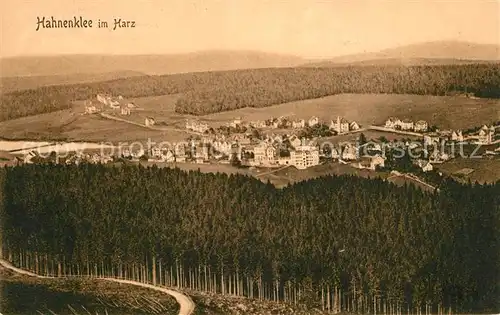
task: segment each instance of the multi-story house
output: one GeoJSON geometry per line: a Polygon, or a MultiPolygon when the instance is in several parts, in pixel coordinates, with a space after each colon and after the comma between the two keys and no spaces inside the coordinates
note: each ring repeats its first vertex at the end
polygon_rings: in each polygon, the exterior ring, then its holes
{"type": "Polygon", "coordinates": [[[453,131],[451,135],[451,140],[454,141],[462,142],[464,139],[463,135],[461,130],[456,130],[458,131],[453,131]]]}
{"type": "Polygon", "coordinates": [[[305,121],[306,120],[302,119],[297,121],[292,121],[292,128],[298,129],[305,128],[305,121]]]}
{"type": "Polygon", "coordinates": [[[254,149],[254,159],[255,163],[260,164],[275,164],[277,156],[277,152],[278,153],[276,148],[270,144],[264,142],[257,145],[254,149]]]}
{"type": "Polygon", "coordinates": [[[345,133],[349,132],[349,127],[350,129],[349,123],[347,120],[338,116],[337,115],[337,119],[334,121],[332,120],[330,124],[330,129],[335,131],[339,134],[345,133]]]}
{"type": "Polygon", "coordinates": [[[385,159],[382,157],[377,155],[375,156],[363,156],[359,162],[351,164],[353,166],[357,168],[375,170],[379,167],[384,167],[385,163],[385,159]]]}
{"type": "Polygon", "coordinates": [[[341,153],[341,159],[344,160],[356,160],[358,156],[358,151],[356,147],[352,145],[348,145],[344,147],[341,153]]]}
{"type": "Polygon", "coordinates": [[[426,121],[420,120],[416,122],[414,126],[414,131],[417,132],[426,132],[428,129],[428,123],[426,121]]]}
{"type": "Polygon", "coordinates": [[[175,162],[186,162],[186,148],[184,143],[177,143],[174,148],[175,162]]]}
{"type": "Polygon", "coordinates": [[[293,136],[289,138],[290,145],[294,148],[295,148],[301,145],[302,143],[302,142],[297,136],[293,136]]]}
{"type": "Polygon", "coordinates": [[[401,122],[401,120],[396,117],[390,117],[385,123],[385,127],[387,128],[394,129],[397,127],[395,126],[400,126],[401,122]]]}
{"type": "Polygon", "coordinates": [[[319,165],[319,151],[317,147],[307,146],[299,146],[294,150],[290,152],[290,164],[294,166],[298,169],[305,169],[312,166],[319,165]]]}
{"type": "Polygon", "coordinates": [[[413,121],[408,119],[404,119],[399,125],[402,131],[403,130],[413,130],[414,128],[414,123],[413,121]]]}
{"type": "Polygon", "coordinates": [[[312,127],[318,124],[319,122],[319,118],[314,116],[310,118],[308,122],[308,124],[311,128],[312,127]]]}
{"type": "Polygon", "coordinates": [[[150,117],[146,117],[148,118],[145,118],[145,126],[151,126],[155,125],[155,121],[154,118],[150,117]]]}
{"type": "Polygon", "coordinates": [[[93,114],[98,112],[98,108],[97,110],[96,106],[92,105],[87,105],[89,106],[85,106],[85,113],[88,114],[93,114]]]}
{"type": "Polygon", "coordinates": [[[351,122],[349,126],[349,130],[355,131],[360,129],[360,128],[359,124],[354,121],[352,122],[351,122]]]}
{"type": "Polygon", "coordinates": [[[131,111],[129,107],[122,107],[121,110],[121,115],[130,115],[131,113],[131,111]]]}
{"type": "Polygon", "coordinates": [[[494,140],[495,131],[495,127],[493,126],[492,125],[489,129],[486,125],[484,125],[479,132],[478,139],[480,144],[491,144],[494,140]]]}

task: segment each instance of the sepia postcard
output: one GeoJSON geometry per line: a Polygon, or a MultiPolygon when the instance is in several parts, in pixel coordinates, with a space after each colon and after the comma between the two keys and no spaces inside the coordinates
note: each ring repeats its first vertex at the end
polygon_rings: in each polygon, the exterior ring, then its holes
{"type": "Polygon", "coordinates": [[[395,315],[500,314],[500,0],[0,0],[0,315],[274,315],[380,314],[395,315]]]}

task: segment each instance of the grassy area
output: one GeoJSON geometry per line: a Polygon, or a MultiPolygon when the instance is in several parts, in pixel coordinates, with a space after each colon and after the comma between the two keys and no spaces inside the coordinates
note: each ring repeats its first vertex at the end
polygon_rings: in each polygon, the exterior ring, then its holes
{"type": "Polygon", "coordinates": [[[358,176],[366,178],[373,178],[380,177],[384,178],[388,175],[384,172],[376,172],[368,170],[354,168],[348,165],[333,162],[331,163],[327,163],[309,168],[304,170],[299,170],[293,167],[286,168],[273,173],[264,175],[259,177],[261,180],[266,181],[268,180],[277,187],[283,187],[289,184],[328,175],[349,175],[358,176]]]}
{"type": "MultiPolygon", "coordinates": [[[[408,117],[415,120],[423,119],[442,128],[467,128],[481,125],[500,118],[500,100],[480,100],[457,97],[420,96],[416,95],[343,94],[339,95],[282,104],[264,108],[247,108],[196,117],[214,127],[224,124],[239,116],[246,121],[261,120],[284,115],[306,119],[317,115],[321,120],[328,121],[339,115],[364,125],[383,123],[388,116],[408,117]]],[[[83,102],[77,102],[72,109],[21,118],[0,123],[0,134],[9,139],[63,139],[87,141],[131,141],[151,139],[155,141],[177,141],[185,139],[186,133],[179,131],[160,131],[150,130],[121,122],[111,121],[95,115],[81,115],[84,111],[83,102]]],[[[148,97],[134,98],[130,99],[143,109],[125,118],[142,123],[146,116],[154,117],[156,121],[180,128],[184,128],[185,120],[194,117],[175,113],[175,102],[179,98],[179,94],[148,97]]],[[[389,133],[366,131],[365,135],[369,138],[384,136],[390,140],[401,137],[389,133]]],[[[356,137],[358,136],[354,134],[335,139],[335,141],[356,137]]]]}
{"type": "Polygon", "coordinates": [[[494,158],[490,159],[488,158],[457,158],[435,166],[438,170],[448,175],[453,175],[454,178],[468,181],[469,179],[473,182],[486,183],[491,183],[500,180],[500,158],[494,158]],[[474,171],[468,175],[459,175],[460,171],[464,169],[472,169],[474,171]]]}
{"type": "Polygon", "coordinates": [[[385,94],[341,94],[320,98],[293,102],[262,108],[248,108],[202,116],[203,118],[215,121],[228,121],[239,115],[246,120],[263,120],[273,116],[290,115],[296,118],[308,119],[312,116],[316,116],[323,120],[328,121],[335,119],[337,115],[342,116],[349,120],[354,120],[363,125],[382,124],[389,116],[406,117],[415,120],[425,119],[432,125],[436,125],[443,129],[461,129],[481,125],[500,118],[500,100],[471,99],[455,96],[429,96],[385,94]]]}
{"type": "Polygon", "coordinates": [[[41,279],[15,274],[8,270],[0,269],[2,293],[0,300],[0,308],[4,314],[55,314],[59,315],[92,314],[126,315],[175,314],[178,309],[178,305],[174,298],[166,294],[138,287],[103,281],[86,279],[41,279]]]}
{"type": "Polygon", "coordinates": [[[113,121],[103,118],[98,115],[82,115],[83,110],[77,108],[57,112],[26,117],[0,123],[0,134],[7,139],[14,139],[21,140],[25,139],[36,140],[63,140],[94,141],[98,142],[103,141],[117,142],[122,141],[134,141],[151,139],[154,141],[163,141],[166,139],[170,141],[177,141],[185,139],[187,133],[175,131],[161,131],[151,130],[122,122],[113,121]]]}
{"type": "Polygon", "coordinates": [[[433,192],[435,188],[431,187],[433,185],[427,185],[412,178],[404,175],[399,175],[401,176],[393,176],[387,179],[387,181],[401,187],[401,186],[408,185],[413,185],[418,188],[419,188],[424,191],[433,192]]]}

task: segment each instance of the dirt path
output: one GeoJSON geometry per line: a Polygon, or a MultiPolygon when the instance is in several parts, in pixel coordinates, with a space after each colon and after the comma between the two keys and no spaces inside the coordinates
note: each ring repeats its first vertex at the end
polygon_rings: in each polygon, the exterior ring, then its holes
{"type": "Polygon", "coordinates": [[[262,176],[272,174],[279,171],[287,168],[291,166],[289,165],[284,166],[279,168],[276,168],[270,171],[262,173],[259,173],[255,174],[255,178],[256,176],[257,178],[262,176]]]}
{"type": "Polygon", "coordinates": [[[101,112],[100,116],[107,119],[113,120],[130,124],[149,129],[159,131],[169,131],[185,132],[185,133],[194,135],[203,136],[203,134],[190,130],[178,128],[176,127],[167,126],[163,127],[155,126],[147,126],[144,124],[139,123],[125,119],[117,117],[116,116],[101,112]]]}
{"type": "MultiPolygon", "coordinates": [[[[192,300],[187,296],[177,291],[172,290],[148,284],[141,283],[133,281],[120,279],[110,278],[94,278],[96,279],[113,282],[132,285],[150,289],[165,293],[174,297],[180,306],[180,309],[178,315],[190,315],[194,312],[195,306],[192,300]]],[[[7,261],[0,259],[0,265],[17,273],[29,276],[40,278],[55,278],[38,275],[34,273],[15,267],[7,261]]]]}

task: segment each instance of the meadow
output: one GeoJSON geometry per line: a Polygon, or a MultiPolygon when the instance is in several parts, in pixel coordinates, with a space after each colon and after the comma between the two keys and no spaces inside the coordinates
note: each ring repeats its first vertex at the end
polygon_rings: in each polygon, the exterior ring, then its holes
{"type": "Polygon", "coordinates": [[[315,99],[310,99],[276,105],[264,108],[246,108],[202,116],[203,119],[214,121],[227,121],[239,116],[246,120],[263,120],[273,117],[288,116],[294,119],[308,119],[312,116],[316,116],[322,120],[328,122],[338,116],[343,117],[350,121],[355,121],[362,125],[383,124],[388,117],[395,116],[401,118],[409,118],[413,120],[425,120],[431,125],[435,125],[442,129],[463,129],[488,123],[500,119],[500,100],[492,99],[473,99],[456,96],[429,96],[398,94],[341,94],[315,99]]]}
{"type": "Polygon", "coordinates": [[[437,169],[447,175],[451,175],[456,179],[467,182],[470,180],[473,184],[474,182],[485,183],[494,183],[500,180],[500,158],[457,158],[438,165],[435,165],[437,169]],[[475,171],[467,175],[459,175],[458,173],[464,169],[471,169],[475,171]]]}
{"type": "MultiPolygon", "coordinates": [[[[246,108],[200,116],[185,115],[175,112],[175,104],[181,94],[133,98],[128,99],[142,108],[128,116],[118,116],[135,122],[144,123],[145,117],[153,117],[159,125],[169,126],[180,129],[184,129],[186,119],[196,119],[214,128],[225,124],[240,116],[245,121],[265,120],[274,117],[287,116],[293,119],[309,119],[312,115],[327,123],[338,116],[354,121],[365,127],[374,124],[383,124],[388,117],[394,116],[416,120],[424,119],[431,125],[435,125],[442,129],[467,129],[500,120],[500,100],[486,99],[473,99],[456,96],[431,96],[384,94],[344,94],[281,104],[263,108],[246,108]]],[[[180,130],[151,130],[123,122],[112,121],[96,115],[83,115],[84,109],[83,102],[75,102],[72,108],[50,113],[36,115],[0,122],[0,135],[7,139],[94,141],[135,141],[151,139],[155,141],[181,141],[190,135],[180,130]]],[[[371,140],[383,136],[390,140],[402,138],[391,133],[364,131],[365,136],[371,140]]],[[[326,139],[324,140],[343,141],[359,137],[355,134],[326,139]]]]}

